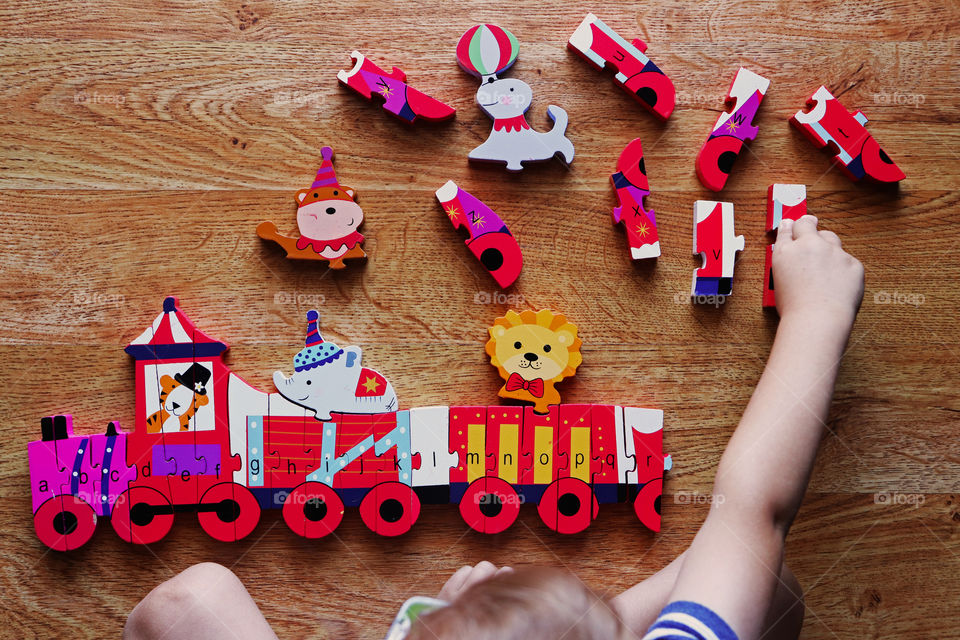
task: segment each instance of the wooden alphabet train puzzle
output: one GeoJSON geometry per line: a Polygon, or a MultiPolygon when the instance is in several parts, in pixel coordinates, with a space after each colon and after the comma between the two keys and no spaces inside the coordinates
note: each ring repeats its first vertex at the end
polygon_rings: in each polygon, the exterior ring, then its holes
{"type": "Polygon", "coordinates": [[[549,310],[512,312],[494,322],[486,350],[506,381],[500,395],[530,402],[533,406],[442,406],[401,409],[390,381],[380,372],[363,366],[360,347],[342,347],[322,338],[317,311],[308,312],[305,346],[293,357],[293,374],[275,373],[276,392],[260,392],[231,371],[222,360],[228,345],[198,330],[179,308],[176,298],[167,297],[157,318],[125,350],[135,361],[135,425],[128,433],[112,421],[102,435],[76,435],[68,414],[42,418],[40,439],[27,445],[35,529],[40,540],[55,551],[78,549],[94,534],[98,517],[109,517],[115,532],[129,543],[148,544],[164,538],[178,513],[195,512],[202,529],[217,540],[236,541],[252,533],[263,509],[280,508],[285,522],[297,535],[315,539],[334,532],[348,507],[359,507],[360,518],[372,531],[387,536],[403,535],[417,521],[421,504],[457,503],[467,525],[483,533],[498,533],[513,524],[522,503],[534,504],[547,527],[561,533],[582,532],[597,516],[599,504],[630,501],[642,524],[659,531],[663,472],[672,465],[662,451],[663,412],[659,410],[612,405],[562,404],[554,384],[574,374],[581,360],[576,326],[549,310]]]}

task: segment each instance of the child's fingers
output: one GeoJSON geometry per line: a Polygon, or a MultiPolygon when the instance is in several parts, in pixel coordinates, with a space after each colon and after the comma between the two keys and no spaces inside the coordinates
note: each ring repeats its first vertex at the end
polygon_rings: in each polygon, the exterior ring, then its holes
{"type": "Polygon", "coordinates": [[[842,243],[838,235],[832,231],[828,230],[821,230],[819,233],[821,238],[834,245],[838,247],[842,247],[842,243]]]}
{"type": "Polygon", "coordinates": [[[453,599],[460,590],[467,578],[473,570],[473,566],[465,565],[456,571],[446,582],[440,592],[440,598],[449,601],[453,599]]]}
{"type": "Polygon", "coordinates": [[[804,215],[795,222],[793,226],[793,235],[794,239],[798,240],[803,237],[809,235],[816,234],[817,230],[818,219],[814,216],[810,215],[804,215]]]}
{"type": "Polygon", "coordinates": [[[793,241],[793,229],[794,221],[789,219],[782,221],[778,229],[777,238],[774,246],[782,246],[788,244],[793,241]]]}

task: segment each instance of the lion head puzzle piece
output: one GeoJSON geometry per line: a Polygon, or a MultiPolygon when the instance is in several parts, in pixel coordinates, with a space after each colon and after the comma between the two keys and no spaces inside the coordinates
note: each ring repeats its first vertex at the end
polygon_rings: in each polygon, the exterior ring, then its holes
{"type": "Polygon", "coordinates": [[[470,234],[470,238],[466,240],[466,244],[472,253],[497,282],[501,288],[509,287],[519,276],[523,263],[520,247],[504,222],[496,213],[481,201],[464,190],[451,180],[446,183],[436,191],[436,196],[456,230],[465,224],[470,234]]]}
{"type": "Polygon", "coordinates": [[[455,109],[409,86],[406,81],[406,74],[395,66],[389,74],[358,51],[353,51],[350,56],[355,62],[354,67],[348,71],[340,70],[337,75],[339,82],[355,91],[371,101],[375,94],[383,98],[382,108],[408,124],[412,124],[419,118],[430,121],[440,121],[455,117],[455,109]]]}
{"type": "Polygon", "coordinates": [[[498,77],[513,65],[517,58],[519,46],[517,38],[507,30],[495,25],[483,24],[473,26],[464,33],[457,44],[456,55],[459,64],[464,71],[482,80],[476,95],[477,103],[486,114],[493,119],[493,128],[487,140],[468,154],[468,158],[473,161],[505,163],[507,171],[522,171],[523,163],[544,161],[558,155],[567,165],[574,160],[574,145],[565,135],[568,119],[567,111],[555,105],[549,105],[547,112],[554,124],[549,132],[536,132],[525,120],[524,113],[529,109],[532,98],[532,88],[522,80],[498,77]]]}
{"type": "Polygon", "coordinates": [[[738,71],[728,91],[725,104],[729,110],[721,113],[713,129],[698,154],[696,161],[696,172],[701,183],[707,188],[717,192],[723,189],[735,162],[747,140],[753,140],[759,131],[753,121],[770,83],[768,79],[742,67],[738,71]]]}
{"type": "Polygon", "coordinates": [[[311,187],[298,191],[295,197],[298,209],[296,219],[299,232],[299,237],[291,237],[280,234],[276,225],[269,220],[257,226],[258,237],[279,244],[286,252],[286,258],[327,261],[330,269],[341,269],[345,268],[344,259],[364,259],[366,255],[362,248],[363,236],[358,230],[364,219],[363,211],[354,199],[354,189],[339,185],[332,163],[333,151],[330,147],[323,147],[321,153],[323,160],[311,187]]]}
{"type": "Polygon", "coordinates": [[[550,406],[560,404],[561,398],[554,385],[565,378],[573,376],[583,360],[580,349],[582,342],[577,336],[577,327],[568,321],[564,315],[544,309],[539,311],[525,310],[519,313],[511,310],[503,317],[497,318],[488,330],[490,337],[485,346],[485,350],[505,383],[498,392],[500,397],[533,403],[535,412],[543,414],[548,412],[550,406]]]}
{"type": "Polygon", "coordinates": [[[672,81],[645,54],[647,45],[639,39],[628,42],[590,12],[568,40],[568,47],[597,69],[602,69],[607,65],[616,68],[615,83],[629,93],[655,116],[663,122],[669,118],[675,108],[676,94],[672,81]]]}
{"type": "Polygon", "coordinates": [[[626,233],[632,259],[657,258],[661,253],[655,215],[654,211],[645,209],[644,198],[650,195],[641,142],[640,138],[636,138],[625,147],[617,161],[617,172],[611,175],[611,182],[616,191],[620,204],[611,211],[614,223],[623,223],[626,233]]]}
{"type": "Polygon", "coordinates": [[[734,208],[732,203],[712,201],[695,201],[694,208],[693,253],[701,256],[704,264],[694,271],[691,292],[691,297],[695,299],[702,297],[724,297],[732,293],[732,282],[737,251],[744,250],[745,243],[743,235],[735,236],[734,225],[734,208]]]}
{"type": "Polygon", "coordinates": [[[856,181],[869,177],[878,182],[894,183],[904,179],[906,175],[883,150],[864,126],[868,120],[862,111],[848,112],[834,97],[826,87],[822,86],[806,101],[810,111],[798,111],[789,121],[797,128],[819,149],[828,148],[834,155],[833,161],[849,179],[856,181]]]}

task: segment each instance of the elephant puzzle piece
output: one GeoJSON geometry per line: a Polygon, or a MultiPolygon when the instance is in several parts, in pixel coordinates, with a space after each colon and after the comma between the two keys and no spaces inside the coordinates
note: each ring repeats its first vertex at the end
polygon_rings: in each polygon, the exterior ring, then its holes
{"type": "Polygon", "coordinates": [[[731,294],[736,252],[744,249],[745,244],[744,237],[735,235],[734,228],[734,207],[732,203],[712,201],[695,201],[694,209],[693,253],[702,255],[703,265],[694,271],[691,292],[692,298],[709,297],[723,297],[731,294]]]}
{"type": "Polygon", "coordinates": [[[383,109],[409,124],[413,124],[418,117],[430,121],[440,121],[455,117],[455,109],[409,86],[406,82],[406,74],[396,66],[388,73],[372,62],[358,51],[352,51],[351,56],[355,63],[351,70],[340,70],[337,75],[339,82],[355,91],[369,100],[373,99],[374,94],[381,96],[384,100],[382,105],[383,109]]]}
{"type": "Polygon", "coordinates": [[[724,100],[728,110],[721,113],[711,133],[699,152],[696,162],[696,172],[702,184],[707,188],[717,192],[723,189],[734,163],[747,140],[753,140],[759,131],[753,121],[770,83],[768,79],[744,68],[740,68],[737,73],[724,100]]]}
{"type": "Polygon", "coordinates": [[[505,163],[507,171],[522,171],[523,163],[544,161],[559,156],[567,165],[574,160],[574,145],[565,135],[568,119],[567,111],[555,105],[549,105],[547,112],[554,125],[549,132],[536,132],[525,120],[524,113],[529,109],[532,98],[532,88],[522,80],[498,77],[513,65],[517,58],[519,46],[517,39],[511,32],[496,25],[483,24],[473,26],[465,32],[458,42],[456,52],[458,63],[464,71],[481,79],[482,83],[476,94],[476,99],[482,110],[493,119],[493,128],[487,140],[468,154],[469,159],[475,161],[505,163]]]}
{"type": "Polygon", "coordinates": [[[833,161],[850,180],[858,181],[868,176],[877,182],[892,183],[905,179],[905,174],[883,150],[864,126],[868,120],[860,109],[850,114],[835,98],[826,87],[822,86],[806,101],[810,111],[798,111],[790,120],[819,150],[827,146],[834,155],[833,161]]]}
{"type": "Polygon", "coordinates": [[[637,38],[630,43],[590,12],[568,40],[568,48],[576,52],[598,70],[609,64],[616,69],[615,82],[632,96],[660,120],[666,121],[674,110],[676,98],[674,84],[645,54],[647,45],[637,38]]]}
{"type": "Polygon", "coordinates": [[[358,230],[364,219],[363,211],[355,201],[353,189],[339,185],[332,163],[333,149],[328,146],[321,149],[322,163],[310,188],[300,190],[296,193],[298,237],[291,237],[280,234],[275,223],[266,221],[257,226],[258,237],[279,244],[286,252],[286,257],[294,259],[325,260],[331,269],[345,269],[344,259],[365,258],[366,254],[362,248],[363,236],[358,230]]]}
{"type": "Polygon", "coordinates": [[[295,404],[314,411],[316,420],[331,420],[331,412],[348,413],[385,413],[398,410],[397,396],[390,382],[377,371],[361,366],[361,348],[354,346],[342,348],[331,342],[324,340],[318,329],[319,313],[311,309],[307,314],[308,325],[304,348],[294,358],[295,373],[288,378],[280,371],[274,372],[274,382],[280,395],[295,404]]]}
{"type": "MultiPolygon", "coordinates": [[[[772,184],[768,189],[766,232],[775,234],[783,220],[796,220],[807,214],[806,195],[806,186],[801,184],[772,184]]],[[[774,247],[773,243],[766,246],[764,273],[764,286],[761,305],[765,308],[776,306],[774,283],[772,271],[772,254],[774,247]]]]}
{"type": "Polygon", "coordinates": [[[502,288],[509,287],[519,276],[523,263],[522,254],[518,243],[500,217],[484,203],[459,187],[452,181],[448,181],[436,191],[436,196],[456,230],[465,224],[471,236],[466,242],[469,249],[502,288]]]}
{"type": "Polygon", "coordinates": [[[611,175],[611,182],[616,191],[620,204],[611,211],[614,223],[622,223],[626,231],[632,259],[657,258],[661,253],[655,215],[654,211],[645,209],[644,200],[650,193],[640,138],[636,138],[625,147],[617,161],[617,172],[611,175]]]}

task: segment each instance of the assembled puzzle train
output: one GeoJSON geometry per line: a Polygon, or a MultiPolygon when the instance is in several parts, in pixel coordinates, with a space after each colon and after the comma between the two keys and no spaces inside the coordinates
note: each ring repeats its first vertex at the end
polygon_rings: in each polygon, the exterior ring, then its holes
{"type": "Polygon", "coordinates": [[[274,374],[278,393],[261,392],[230,371],[221,358],[229,346],[199,331],[179,309],[176,298],[168,297],[155,321],[125,348],[135,361],[136,413],[134,432],[125,433],[112,421],[103,435],[76,435],[68,414],[42,418],[41,439],[28,445],[35,530],[42,543],[61,552],[82,546],[94,533],[98,516],[109,517],[114,529],[125,541],[150,544],[166,536],[177,513],[196,511],[201,528],[217,540],[236,541],[252,533],[264,508],[281,508],[284,520],[297,535],[316,539],[336,530],[347,506],[358,506],[363,523],[380,535],[393,536],[407,532],[418,518],[421,504],[456,503],[469,527],[491,535],[512,525],[523,503],[535,504],[546,526],[563,534],[583,531],[597,515],[599,503],[632,501],[637,516],[650,530],[659,531],[662,476],[671,459],[662,453],[662,410],[616,406],[560,404],[555,383],[573,374],[581,358],[575,326],[550,310],[510,312],[491,326],[487,351],[504,380],[500,396],[534,402],[535,406],[439,406],[399,410],[392,386],[381,373],[361,366],[361,350],[354,346],[343,348],[321,338],[318,312],[310,311],[305,346],[294,358],[294,375],[274,374]]]}

